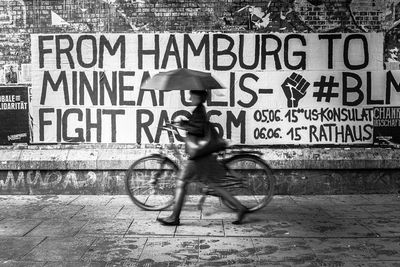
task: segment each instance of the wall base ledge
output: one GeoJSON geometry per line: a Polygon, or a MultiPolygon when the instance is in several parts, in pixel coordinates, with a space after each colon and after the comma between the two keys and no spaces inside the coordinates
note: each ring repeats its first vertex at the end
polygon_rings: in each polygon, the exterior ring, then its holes
{"type": "MultiPolygon", "coordinates": [[[[96,144],[92,145],[86,144],[84,145],[23,145],[7,147],[0,147],[0,170],[125,170],[136,160],[143,156],[159,152],[160,146],[154,145],[140,146],[136,145],[96,144]]],[[[255,150],[263,153],[262,158],[269,164],[272,169],[280,170],[301,169],[400,169],[400,149],[385,147],[318,148],[309,147],[301,148],[253,147],[246,147],[242,149],[248,151],[255,150]]],[[[181,145],[181,149],[183,152],[183,146],[181,145]]]]}

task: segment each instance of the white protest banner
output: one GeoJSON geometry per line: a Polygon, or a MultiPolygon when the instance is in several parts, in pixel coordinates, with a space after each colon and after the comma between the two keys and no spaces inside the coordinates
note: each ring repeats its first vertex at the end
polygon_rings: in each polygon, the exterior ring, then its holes
{"type": "Polygon", "coordinates": [[[140,89],[143,81],[159,72],[180,67],[185,67],[209,72],[227,88],[211,94],[206,104],[211,121],[216,122],[226,138],[235,143],[255,145],[286,144],[356,144],[373,143],[372,109],[376,106],[400,105],[398,92],[400,73],[381,70],[383,36],[379,34],[156,34],[80,34],[32,35],[32,99],[30,110],[33,121],[33,139],[35,143],[87,142],[92,143],[167,143],[167,134],[158,129],[164,122],[180,115],[188,115],[193,107],[188,104],[188,92],[167,92],[140,89]]]}

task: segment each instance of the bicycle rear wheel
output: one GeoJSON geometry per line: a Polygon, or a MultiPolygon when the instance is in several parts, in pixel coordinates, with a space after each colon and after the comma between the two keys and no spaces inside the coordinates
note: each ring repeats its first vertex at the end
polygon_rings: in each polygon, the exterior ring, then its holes
{"type": "MultiPolygon", "coordinates": [[[[245,206],[252,212],[260,209],[264,207],[272,200],[275,184],[275,179],[269,166],[261,159],[257,156],[253,155],[236,155],[226,160],[225,165],[228,167],[226,179],[226,189],[232,194],[245,206]]],[[[236,208],[231,204],[222,199],[222,202],[231,209],[235,210],[236,208]]]]}
{"type": "Polygon", "coordinates": [[[173,161],[166,157],[159,155],[150,155],[134,162],[126,172],[126,188],[130,197],[136,205],[145,210],[162,210],[172,205],[174,200],[176,182],[178,175],[179,168],[173,161]]]}

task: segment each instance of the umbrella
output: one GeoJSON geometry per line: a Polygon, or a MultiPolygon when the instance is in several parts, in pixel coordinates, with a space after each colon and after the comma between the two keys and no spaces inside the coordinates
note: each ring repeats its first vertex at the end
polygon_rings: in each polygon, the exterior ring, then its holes
{"type": "Polygon", "coordinates": [[[220,89],[225,88],[209,73],[183,68],[178,69],[159,73],[153,77],[147,80],[141,87],[143,89],[170,90],[199,90],[220,89]]]}

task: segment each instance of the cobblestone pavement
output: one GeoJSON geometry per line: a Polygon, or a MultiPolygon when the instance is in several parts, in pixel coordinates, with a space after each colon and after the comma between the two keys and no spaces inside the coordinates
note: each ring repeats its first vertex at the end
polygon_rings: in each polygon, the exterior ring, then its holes
{"type": "Polygon", "coordinates": [[[201,210],[197,210],[197,196],[189,197],[181,217],[181,225],[177,227],[162,226],[156,222],[156,217],[168,215],[170,211],[153,212],[141,210],[134,205],[127,196],[95,195],[45,195],[37,196],[19,195],[0,195],[0,266],[201,266],[383,266],[400,266],[400,198],[396,195],[335,195],[313,196],[275,196],[273,201],[263,210],[246,217],[244,224],[240,225],[231,224],[236,215],[222,205],[217,198],[209,197],[201,210]]]}

